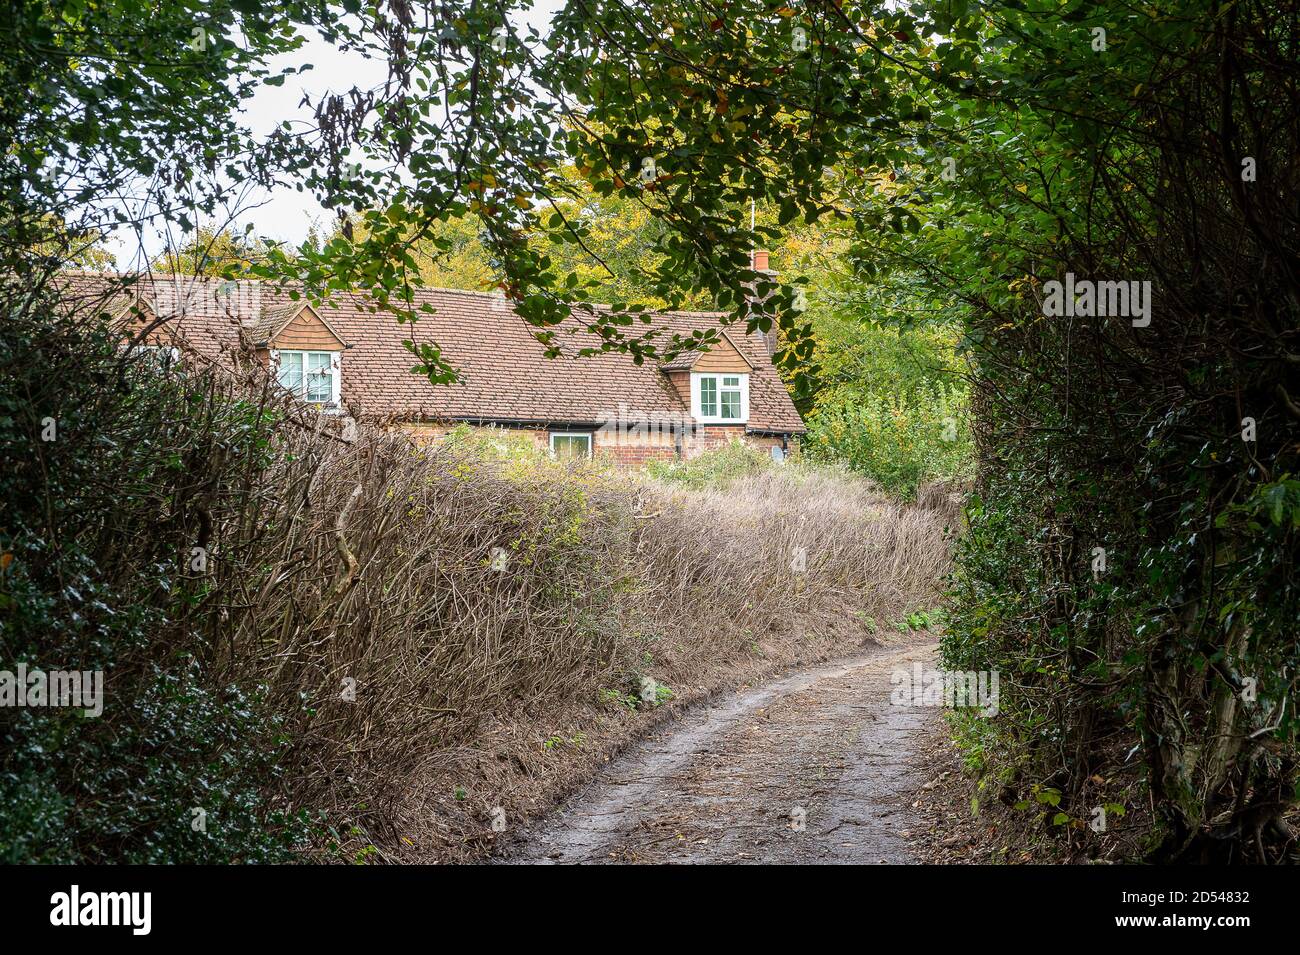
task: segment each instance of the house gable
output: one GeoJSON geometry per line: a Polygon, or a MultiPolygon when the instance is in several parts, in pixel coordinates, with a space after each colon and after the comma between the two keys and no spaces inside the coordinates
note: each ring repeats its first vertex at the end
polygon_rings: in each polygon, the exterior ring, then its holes
{"type": "Polygon", "coordinates": [[[348,346],[342,337],[308,302],[292,302],[284,305],[266,310],[249,332],[252,343],[257,349],[308,351],[342,351],[348,346]]]}
{"type": "Polygon", "coordinates": [[[269,342],[270,347],[277,349],[323,351],[342,351],[345,347],[344,342],[315,311],[310,305],[305,305],[297,316],[290,320],[269,342]]]}
{"type": "Polygon", "coordinates": [[[716,373],[750,373],[753,369],[752,364],[737,348],[730,337],[723,331],[719,342],[715,344],[706,352],[701,352],[690,367],[690,371],[716,373]]]}
{"type": "Polygon", "coordinates": [[[755,371],[753,364],[737,346],[725,330],[718,329],[720,340],[706,351],[693,349],[682,353],[661,367],[685,409],[689,412],[692,407],[692,374],[749,374],[755,371]]]}

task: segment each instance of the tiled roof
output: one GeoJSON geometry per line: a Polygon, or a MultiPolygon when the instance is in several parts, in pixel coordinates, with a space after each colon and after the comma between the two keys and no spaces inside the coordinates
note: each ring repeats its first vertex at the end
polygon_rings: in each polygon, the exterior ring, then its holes
{"type": "Polygon", "coordinates": [[[246,327],[249,340],[254,346],[266,346],[303,307],[305,303],[290,301],[262,309],[256,321],[246,327]]]}
{"type": "MultiPolygon", "coordinates": [[[[412,326],[400,324],[390,315],[368,311],[369,299],[342,295],[315,307],[320,316],[348,346],[342,359],[342,401],[366,417],[401,420],[493,420],[590,424],[621,413],[689,413],[661,367],[650,361],[637,365],[630,354],[615,351],[579,357],[580,349],[600,346],[602,339],[573,318],[553,328],[562,356],[546,359],[547,346],[534,337],[539,330],[515,314],[502,296],[486,293],[434,289],[416,291],[417,306],[427,303],[437,310],[412,326]],[[461,379],[453,384],[436,385],[411,370],[416,360],[403,345],[404,338],[438,345],[461,379]]],[[[267,328],[302,306],[284,290],[268,283],[157,275],[141,279],[134,292],[160,318],[168,318],[167,329],[203,355],[217,360],[265,341],[267,328]]],[[[749,431],[800,433],[806,430],[758,335],[747,335],[733,326],[728,336],[752,365],[749,431]]],[[[656,347],[666,348],[673,334],[690,337],[694,332],[721,331],[720,314],[676,312],[653,316],[649,326],[638,323],[628,334],[657,330],[656,347]]],[[[85,302],[103,294],[112,277],[77,272],[68,283],[85,302]]]]}

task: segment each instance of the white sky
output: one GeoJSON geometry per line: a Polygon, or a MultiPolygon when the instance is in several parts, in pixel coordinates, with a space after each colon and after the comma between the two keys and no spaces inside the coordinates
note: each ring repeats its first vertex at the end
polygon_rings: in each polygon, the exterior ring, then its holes
{"type": "MultiPolygon", "coordinates": [[[[383,84],[387,71],[383,61],[367,59],[354,52],[346,54],[314,35],[297,53],[272,59],[268,64],[273,74],[285,68],[311,63],[313,69],[286,77],[283,87],[262,86],[243,111],[246,121],[255,134],[263,137],[284,120],[312,121],[311,109],[299,105],[307,92],[315,104],[328,92],[342,92],[355,86],[365,89],[383,84]]],[[[335,214],[323,208],[309,192],[284,187],[250,194],[239,204],[244,211],[232,225],[238,231],[253,222],[257,235],[296,244],[305,239],[314,221],[324,230],[331,229],[335,214]]],[[[142,267],[140,241],[130,230],[121,230],[109,239],[109,250],[115,255],[119,270],[142,267]]],[[[533,8],[511,18],[515,28],[528,23],[545,37],[550,19],[567,0],[533,0],[533,8]]],[[[151,259],[166,247],[168,239],[155,230],[145,234],[143,254],[151,259]]],[[[204,221],[199,224],[225,226],[225,219],[214,222],[204,221]]],[[[183,237],[173,234],[171,242],[177,244],[183,237]]]]}

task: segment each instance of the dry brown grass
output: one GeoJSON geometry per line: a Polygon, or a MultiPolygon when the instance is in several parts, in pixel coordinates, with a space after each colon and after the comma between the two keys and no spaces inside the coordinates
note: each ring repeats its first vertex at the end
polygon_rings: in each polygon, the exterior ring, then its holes
{"type": "Polygon", "coordinates": [[[533,698],[498,699],[483,711],[485,719],[473,736],[434,752],[402,805],[396,856],[424,861],[469,858],[491,848],[490,812],[501,806],[512,825],[542,810],[586,778],[610,755],[682,706],[795,665],[847,652],[911,608],[933,605],[948,559],[944,511],[894,505],[865,481],[791,467],[739,479],[718,490],[683,490],[643,480],[629,487],[627,477],[593,469],[570,471],[546,466],[545,487],[557,483],[580,486],[606,515],[597,532],[607,536],[603,573],[620,566],[624,572],[595,580],[617,612],[616,639],[589,657],[589,669],[571,668],[568,684],[533,698]],[[644,675],[672,688],[673,703],[650,713],[624,705],[644,675]],[[805,548],[804,570],[797,570],[796,548],[805,548]]]}
{"type": "Polygon", "coordinates": [[[948,568],[947,529],[955,516],[949,507],[901,507],[880,495],[867,481],[791,467],[737,480],[717,490],[680,490],[645,481],[633,493],[642,515],[634,541],[637,588],[615,656],[625,662],[597,671],[597,683],[571,687],[572,692],[534,710],[496,709],[474,741],[439,752],[411,788],[401,812],[398,857],[418,861],[462,860],[490,852],[498,837],[490,830],[491,810],[502,807],[511,827],[542,812],[589,777],[617,751],[691,704],[727,690],[756,682],[785,669],[852,652],[908,610],[935,603],[939,581],[948,568]],[[643,673],[673,688],[673,703],[646,713],[600,702],[600,688],[628,690],[643,673]],[[805,573],[790,569],[795,547],[807,548],[805,573]]]}
{"type": "MultiPolygon", "coordinates": [[[[645,675],[671,687],[680,703],[779,666],[823,656],[861,641],[870,616],[883,624],[933,600],[948,559],[942,517],[932,509],[895,506],[865,482],[793,468],[746,477],[716,490],[681,490],[591,467],[572,469],[514,449],[498,455],[495,441],[465,439],[416,451],[401,437],[367,430],[350,446],[295,429],[281,434],[276,462],[255,484],[268,492],[248,499],[237,520],[224,519],[220,553],[241,555],[222,583],[226,665],[271,688],[272,705],[288,715],[297,747],[288,798],[293,805],[323,807],[357,825],[345,855],[371,844],[381,856],[396,857],[415,848],[410,801],[474,788],[478,800],[454,800],[453,815],[487,835],[486,802],[519,810],[519,799],[546,800],[547,786],[528,792],[529,761],[568,753],[572,779],[557,778],[556,792],[577,779],[590,759],[572,759],[574,751],[612,745],[647,721],[627,708],[645,675]],[[489,772],[464,774],[465,753],[490,753],[521,793],[478,793],[489,772]]],[[[422,834],[420,856],[460,856],[484,841],[458,837],[438,847],[422,834]]]]}

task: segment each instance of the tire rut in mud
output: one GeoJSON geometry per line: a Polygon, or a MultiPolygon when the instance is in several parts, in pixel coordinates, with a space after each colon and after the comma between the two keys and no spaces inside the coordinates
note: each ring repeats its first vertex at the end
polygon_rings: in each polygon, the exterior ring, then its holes
{"type": "Polygon", "coordinates": [[[911,789],[910,766],[922,734],[937,730],[937,710],[889,705],[891,675],[896,669],[933,663],[936,647],[931,639],[881,646],[859,657],[798,672],[768,684],[719,699],[626,751],[557,811],[535,823],[499,861],[512,864],[583,863],[707,863],[758,864],[914,862],[908,844],[920,823],[902,796],[911,789]]]}

